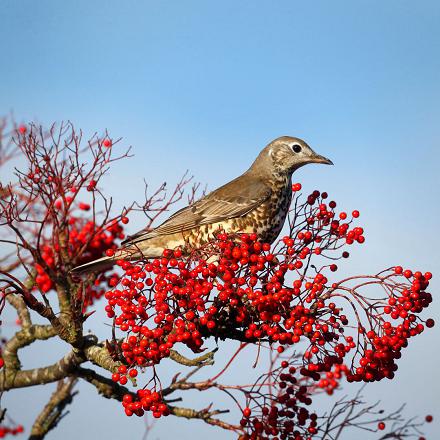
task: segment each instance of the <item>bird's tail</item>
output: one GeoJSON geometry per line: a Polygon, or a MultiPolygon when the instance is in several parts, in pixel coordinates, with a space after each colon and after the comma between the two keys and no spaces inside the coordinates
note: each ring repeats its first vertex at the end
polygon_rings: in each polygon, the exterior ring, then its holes
{"type": "Polygon", "coordinates": [[[76,275],[89,272],[99,272],[113,267],[119,259],[132,260],[161,257],[164,248],[156,247],[148,247],[142,252],[141,248],[130,246],[132,247],[125,247],[116,251],[113,256],[106,256],[89,262],[78,266],[72,269],[71,273],[76,275]]]}
{"type": "Polygon", "coordinates": [[[78,266],[72,269],[70,273],[77,275],[88,272],[99,272],[104,270],[113,267],[119,257],[118,258],[112,257],[107,257],[107,256],[89,262],[78,266]]]}

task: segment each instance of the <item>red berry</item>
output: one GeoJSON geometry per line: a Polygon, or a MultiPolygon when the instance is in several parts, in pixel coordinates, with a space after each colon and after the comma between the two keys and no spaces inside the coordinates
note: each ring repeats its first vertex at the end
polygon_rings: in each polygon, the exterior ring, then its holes
{"type": "Polygon", "coordinates": [[[86,211],[90,210],[90,205],[86,203],[80,202],[79,205],[79,209],[86,211]]]}
{"type": "Polygon", "coordinates": [[[247,408],[244,408],[243,413],[244,417],[246,417],[246,418],[250,417],[251,413],[251,409],[249,407],[245,407],[247,408]]]}
{"type": "Polygon", "coordinates": [[[431,318],[430,318],[426,320],[426,327],[430,328],[434,327],[435,323],[435,321],[431,318]]]}
{"type": "Polygon", "coordinates": [[[107,139],[106,138],[103,142],[103,146],[107,148],[111,147],[112,145],[112,144],[111,140],[107,139]]]}
{"type": "Polygon", "coordinates": [[[433,416],[431,415],[427,415],[425,418],[426,422],[431,423],[433,420],[433,416]]]}
{"type": "Polygon", "coordinates": [[[125,224],[129,223],[129,218],[124,216],[122,218],[121,216],[121,221],[124,225],[125,224]]]}
{"type": "Polygon", "coordinates": [[[87,187],[87,191],[94,191],[92,190],[96,187],[97,183],[95,180],[91,180],[88,185],[87,187]]]}
{"type": "Polygon", "coordinates": [[[123,402],[127,404],[132,402],[133,400],[133,399],[132,395],[128,394],[125,394],[123,397],[123,402]]]}
{"type": "Polygon", "coordinates": [[[412,276],[413,275],[411,270],[405,270],[403,273],[403,275],[407,278],[411,278],[412,276]]]}
{"type": "Polygon", "coordinates": [[[379,422],[378,425],[378,429],[380,430],[384,430],[385,428],[385,423],[383,422],[379,422]]]}

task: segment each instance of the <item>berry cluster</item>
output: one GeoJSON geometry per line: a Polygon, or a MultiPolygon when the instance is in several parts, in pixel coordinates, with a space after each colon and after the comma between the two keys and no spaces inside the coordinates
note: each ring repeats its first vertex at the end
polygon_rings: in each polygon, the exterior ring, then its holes
{"type": "MultiPolygon", "coordinates": [[[[68,218],[68,245],[67,250],[70,257],[77,257],[80,253],[81,257],[77,261],[77,265],[93,260],[102,256],[106,250],[117,248],[116,240],[124,238],[122,222],[114,221],[111,222],[103,228],[99,228],[95,222],[71,214],[68,218]]],[[[45,239],[45,243],[41,245],[41,256],[45,263],[46,268],[39,264],[35,264],[35,268],[37,272],[36,281],[37,286],[42,293],[46,293],[54,287],[53,277],[47,272],[59,268],[62,264],[60,252],[60,243],[53,237],[50,239],[45,239]]],[[[88,286],[86,290],[85,301],[85,307],[89,306],[96,300],[102,297],[105,292],[104,288],[100,286],[104,283],[109,283],[112,277],[101,274],[95,281],[93,286],[88,286]]],[[[78,203],[79,209],[85,210],[85,206],[90,207],[83,203],[78,203]]]]}
{"type": "Polygon", "coordinates": [[[328,395],[332,395],[335,389],[337,389],[340,383],[340,380],[350,372],[349,367],[343,364],[336,364],[332,371],[325,372],[325,376],[318,381],[317,386],[325,391],[328,395]]]}
{"type": "MultiPolygon", "coordinates": [[[[386,284],[389,290],[389,297],[383,308],[383,315],[389,315],[390,320],[383,319],[380,315],[376,316],[376,327],[365,333],[365,349],[354,374],[347,374],[347,381],[373,381],[380,380],[385,377],[392,379],[397,369],[395,360],[401,358],[401,350],[408,345],[408,340],[424,331],[425,327],[432,327],[435,321],[428,319],[424,326],[416,316],[432,303],[432,295],[426,291],[432,275],[429,271],[424,274],[417,272],[413,274],[411,270],[403,270],[400,266],[396,266],[386,277],[386,284]],[[396,280],[402,279],[407,280],[412,280],[411,284],[396,280]],[[393,325],[396,320],[400,322],[393,325]]],[[[359,333],[364,333],[362,326],[359,333]]]]}
{"type": "Polygon", "coordinates": [[[159,392],[147,389],[137,390],[136,397],[131,394],[124,394],[122,404],[125,410],[126,416],[131,416],[134,414],[140,417],[144,414],[145,411],[151,411],[153,417],[158,418],[169,415],[169,408],[163,401],[159,392]]]}
{"type": "Polygon", "coordinates": [[[22,425],[18,425],[12,428],[4,425],[0,425],[0,438],[4,438],[9,435],[15,436],[24,432],[24,428],[22,425]]]}
{"type": "MultiPolygon", "coordinates": [[[[189,256],[183,256],[181,249],[165,250],[162,257],[149,261],[117,261],[124,274],[118,279],[112,278],[112,288],[105,293],[107,315],[125,336],[119,346],[122,365],[111,379],[124,385],[130,377],[136,377],[139,369],[153,366],[170,355],[170,350],[178,343],[184,344],[195,352],[201,351],[205,339],[211,337],[247,340],[251,342],[269,342],[280,353],[303,340],[308,346],[303,355],[303,365],[298,371],[302,380],[311,381],[313,387],[332,393],[344,375],[350,381],[370,381],[393,377],[402,346],[406,346],[408,338],[420,333],[424,327],[417,315],[431,303],[431,295],[426,292],[431,275],[396,270],[391,274],[383,274],[377,281],[389,293],[386,299],[364,307],[367,321],[376,325],[368,330],[360,323],[354,325],[365,340],[361,347],[353,336],[343,333],[350,321],[336,301],[345,292],[343,283],[330,283],[328,277],[339,268],[335,263],[324,264],[310,275],[311,258],[322,260],[348,258],[350,253],[339,250],[345,246],[364,242],[363,228],[350,226],[360,213],[353,210],[350,220],[344,211],[336,215],[334,201],[325,204],[328,194],[314,191],[298,209],[289,235],[284,237],[274,246],[259,241],[256,234],[229,235],[219,232],[213,241],[189,256]],[[362,354],[358,368],[344,359],[352,350],[362,354]],[[387,314],[403,321],[394,325],[382,318],[387,314]],[[410,287],[404,282],[412,277],[414,281],[410,287]],[[396,277],[404,278],[403,282],[395,281],[396,277]]],[[[251,424],[258,435],[279,425],[279,418],[284,419],[285,413],[269,408],[263,413],[267,426],[261,420],[251,424]]],[[[138,414],[147,408],[140,400],[126,402],[130,414],[138,414]]],[[[302,409],[301,416],[295,415],[303,426],[310,416],[302,409]]],[[[311,419],[306,431],[311,435],[315,429],[315,420],[311,419]]],[[[297,390],[304,400],[307,393],[297,390]]],[[[301,188],[295,183],[293,190],[297,191],[301,188]]]]}
{"type": "Polygon", "coordinates": [[[282,361],[278,376],[275,378],[274,387],[276,394],[270,405],[258,405],[252,409],[248,406],[243,411],[243,416],[239,423],[244,429],[246,434],[241,437],[242,440],[264,440],[272,438],[301,440],[310,438],[318,432],[317,422],[318,416],[314,413],[309,411],[306,407],[312,403],[309,390],[303,378],[296,377],[297,369],[293,366],[289,366],[288,361],[282,361]]]}

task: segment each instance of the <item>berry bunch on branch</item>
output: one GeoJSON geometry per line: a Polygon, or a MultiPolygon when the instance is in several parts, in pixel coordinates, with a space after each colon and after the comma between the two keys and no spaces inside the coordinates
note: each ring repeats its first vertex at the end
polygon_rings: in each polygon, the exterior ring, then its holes
{"type": "MultiPolygon", "coordinates": [[[[30,430],[32,438],[42,438],[61,421],[65,409],[75,397],[77,381],[90,382],[103,397],[120,401],[126,416],[180,417],[199,420],[230,432],[232,439],[338,439],[355,428],[369,430],[377,439],[419,437],[420,421],[403,419],[401,409],[387,414],[375,404],[364,403],[360,395],[338,399],[331,397],[343,382],[370,382],[395,378],[400,359],[411,340],[435,323],[423,313],[433,300],[428,290],[431,273],[394,266],[375,274],[336,279],[339,265],[350,256],[348,248],[364,244],[364,229],[356,223],[360,212],[341,212],[325,192],[314,191],[304,198],[300,183],[292,186],[293,198],[287,234],[274,244],[263,243],[256,234],[228,234],[217,230],[209,242],[187,254],[178,248],[165,250],[161,259],[117,260],[116,268],[80,276],[72,275],[72,268],[105,255],[113,256],[124,236],[129,213],[140,205],[131,205],[116,215],[112,213],[112,200],[102,190],[102,179],[114,162],[129,156],[129,151],[116,155],[120,142],[106,133],[87,139],[69,123],[50,127],[19,126],[3,121],[0,127],[0,164],[3,176],[15,161],[15,172],[0,185],[0,286],[0,310],[11,306],[17,313],[17,329],[1,346],[0,391],[58,382],[55,390],[30,430]],[[18,354],[22,348],[50,338],[61,338],[71,349],[54,364],[31,369],[23,368],[18,354]],[[94,335],[83,331],[85,320],[93,329],[93,309],[104,308],[112,329],[102,342],[94,335]],[[229,383],[237,363],[245,353],[256,375],[246,383],[229,383]],[[195,409],[184,393],[193,389],[212,395],[212,405],[195,409]],[[321,414],[312,409],[315,395],[328,395],[328,410],[321,414]],[[236,346],[235,352],[212,373],[219,350],[236,346]],[[161,373],[161,365],[165,363],[174,373],[170,379],[161,373]],[[45,324],[34,324],[36,315],[44,319],[45,324]]],[[[153,227],[157,218],[182,199],[186,190],[190,204],[198,197],[198,188],[185,176],[169,194],[164,184],[140,206],[148,218],[147,228],[153,227]]]]}

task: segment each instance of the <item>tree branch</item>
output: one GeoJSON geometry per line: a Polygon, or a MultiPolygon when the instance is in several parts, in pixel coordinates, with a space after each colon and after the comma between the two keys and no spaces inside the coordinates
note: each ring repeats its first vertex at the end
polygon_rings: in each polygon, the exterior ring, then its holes
{"type": "Polygon", "coordinates": [[[192,359],[187,358],[174,350],[170,350],[170,359],[182,365],[187,366],[197,366],[214,365],[214,355],[218,348],[214,349],[214,350],[196,358],[192,359]]]}
{"type": "Polygon", "coordinates": [[[46,367],[33,369],[24,371],[4,368],[0,375],[0,391],[5,391],[14,388],[20,388],[49,383],[57,381],[69,376],[72,371],[79,365],[87,360],[84,355],[79,352],[72,350],[56,363],[46,367]]]}
{"type": "MultiPolygon", "coordinates": [[[[5,345],[3,349],[3,357],[5,365],[5,371],[15,371],[20,370],[21,366],[18,356],[18,350],[31,344],[37,340],[46,340],[52,337],[56,336],[57,332],[54,327],[47,325],[32,325],[29,327],[24,327],[13,336],[5,345]]],[[[15,299],[19,300],[21,298],[17,297],[15,299]]]]}
{"type": "Polygon", "coordinates": [[[32,427],[29,440],[38,440],[43,439],[48,432],[57,426],[58,422],[68,413],[63,413],[66,406],[71,403],[73,398],[78,392],[72,393],[73,388],[77,382],[77,378],[73,377],[64,381],[62,380],[58,382],[57,388],[46,405],[36,419],[32,427]]]}
{"type": "Polygon", "coordinates": [[[234,425],[228,423],[213,417],[214,416],[220,414],[228,413],[230,410],[218,410],[210,411],[206,409],[202,410],[196,410],[188,408],[180,407],[168,406],[170,413],[177,417],[181,417],[189,419],[198,419],[202,420],[206,423],[212,425],[220,427],[226,430],[238,432],[242,432],[242,428],[240,426],[234,425]]]}
{"type": "Polygon", "coordinates": [[[10,294],[6,295],[6,299],[12,307],[13,306],[16,310],[22,327],[25,328],[31,327],[32,323],[29,311],[22,297],[18,295],[10,293],[10,294]]]}
{"type": "Polygon", "coordinates": [[[133,394],[134,397],[136,395],[130,392],[129,389],[124,386],[118,384],[110,379],[103,376],[90,369],[82,368],[80,367],[76,369],[75,375],[85,380],[91,384],[95,386],[99,394],[106,398],[121,401],[125,394],[133,394]]]}

